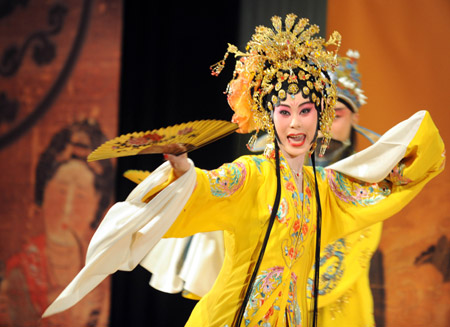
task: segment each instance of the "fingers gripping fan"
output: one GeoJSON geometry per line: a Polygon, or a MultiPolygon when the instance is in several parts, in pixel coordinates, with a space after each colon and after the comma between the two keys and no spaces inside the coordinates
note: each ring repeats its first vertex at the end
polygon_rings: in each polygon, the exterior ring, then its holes
{"type": "Polygon", "coordinates": [[[111,158],[145,154],[159,153],[178,154],[191,151],[213,142],[232,133],[238,128],[237,124],[226,121],[218,120],[199,120],[150,131],[142,132],[136,132],[123,135],[117,137],[104,143],[90,154],[86,160],[92,161],[111,158]]]}

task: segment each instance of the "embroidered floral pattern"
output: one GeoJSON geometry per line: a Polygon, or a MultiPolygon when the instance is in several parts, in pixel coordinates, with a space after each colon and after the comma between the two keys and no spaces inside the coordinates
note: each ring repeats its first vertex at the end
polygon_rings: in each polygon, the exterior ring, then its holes
{"type": "MultiPolygon", "coordinates": [[[[246,327],[250,324],[251,320],[266,300],[270,298],[274,290],[281,284],[283,275],[284,268],[280,266],[276,266],[262,272],[256,277],[244,315],[245,323],[246,327]]],[[[275,300],[273,304],[265,314],[264,317],[256,326],[272,326],[267,322],[273,314],[275,310],[279,310],[275,300]]]]}
{"type": "MultiPolygon", "coordinates": [[[[282,310],[276,302],[283,297],[283,292],[279,290],[275,300],[259,321],[255,325],[252,319],[260,308],[264,304],[266,300],[270,298],[272,294],[282,282],[284,268],[280,266],[275,266],[263,272],[256,278],[244,316],[245,320],[245,325],[248,326],[252,323],[251,327],[255,326],[268,327],[273,327],[271,320],[276,311],[282,310]]],[[[301,311],[297,296],[297,277],[295,273],[291,273],[287,297],[286,312],[289,322],[289,326],[301,327],[301,311]]],[[[284,321],[284,313],[283,313],[282,318],[284,321]]]]}
{"type": "Polygon", "coordinates": [[[327,179],[331,189],[338,198],[347,203],[364,206],[375,204],[387,197],[391,191],[389,185],[386,183],[361,183],[353,183],[351,179],[333,170],[326,169],[327,179]]]}
{"type": "Polygon", "coordinates": [[[234,163],[230,163],[222,165],[221,167],[215,170],[210,171],[206,171],[207,176],[209,180],[211,192],[214,196],[219,197],[228,197],[235,193],[243,184],[246,178],[247,173],[246,168],[244,164],[239,162],[234,163]]]}
{"type": "Polygon", "coordinates": [[[259,172],[260,174],[261,172],[261,165],[263,162],[267,162],[267,159],[266,159],[259,157],[253,156],[252,158],[255,163],[257,168],[259,172]]]}
{"type": "Polygon", "coordinates": [[[280,170],[286,193],[291,200],[292,205],[293,217],[287,220],[289,224],[285,224],[289,229],[289,238],[284,239],[282,242],[283,257],[287,266],[292,268],[292,266],[304,252],[304,247],[302,243],[306,240],[307,235],[311,230],[310,226],[311,204],[310,200],[312,196],[308,175],[304,174],[304,193],[298,193],[293,176],[284,157],[280,157],[280,170]]]}
{"type": "Polygon", "coordinates": [[[332,319],[334,319],[340,315],[344,312],[344,307],[348,304],[352,294],[354,292],[352,288],[349,288],[344,294],[330,305],[329,310],[331,314],[332,319]]]}
{"type": "Polygon", "coordinates": [[[288,303],[286,307],[286,313],[288,318],[289,324],[285,325],[296,327],[301,327],[302,325],[301,321],[302,321],[300,305],[299,305],[297,297],[297,276],[293,273],[291,273],[291,279],[289,287],[288,299],[288,303]]]}
{"type": "MultiPolygon", "coordinates": [[[[286,199],[286,198],[283,197],[280,201],[280,203],[276,217],[278,221],[282,224],[286,225],[287,228],[289,225],[290,217],[287,216],[289,211],[289,205],[286,199]]],[[[273,212],[272,211],[272,207],[273,206],[269,205],[269,213],[273,212]]]]}
{"type": "Polygon", "coordinates": [[[403,162],[401,162],[393,168],[388,178],[393,184],[398,185],[405,185],[411,182],[412,181],[408,178],[403,176],[404,174],[404,170],[406,166],[403,162]]]}
{"type": "MultiPolygon", "coordinates": [[[[329,244],[323,249],[320,261],[320,268],[319,295],[324,295],[330,293],[337,285],[343,276],[344,270],[344,260],[347,249],[346,239],[342,238],[333,243],[329,244]],[[325,268],[322,266],[326,265],[325,268]]],[[[312,294],[314,281],[312,278],[308,278],[307,287],[307,297],[312,299],[312,294]]],[[[315,266],[313,265],[312,269],[314,270],[315,266]]]]}
{"type": "MultiPolygon", "coordinates": [[[[299,193],[290,169],[285,159],[281,153],[280,160],[281,181],[283,190],[276,217],[276,224],[283,235],[281,242],[282,257],[286,266],[277,266],[260,272],[253,286],[244,316],[245,325],[252,327],[256,326],[269,327],[288,321],[290,326],[302,327],[302,318],[300,304],[297,298],[297,275],[285,269],[291,269],[304,252],[304,242],[314,230],[311,220],[311,202],[312,194],[310,185],[309,176],[305,174],[303,186],[304,193],[299,193]]],[[[273,209],[269,204],[268,206],[269,215],[273,209]]],[[[267,155],[270,158],[274,151],[267,155]]]]}
{"type": "Polygon", "coordinates": [[[323,167],[316,167],[316,171],[318,175],[322,180],[323,182],[326,178],[326,174],[325,171],[323,167]]]}

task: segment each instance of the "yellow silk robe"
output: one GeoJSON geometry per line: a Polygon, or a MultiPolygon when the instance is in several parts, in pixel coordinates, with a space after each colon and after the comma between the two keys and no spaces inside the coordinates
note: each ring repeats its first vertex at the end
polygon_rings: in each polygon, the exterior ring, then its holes
{"type": "MultiPolygon", "coordinates": [[[[276,171],[273,156],[244,156],[211,172],[197,169],[197,185],[191,197],[175,222],[164,237],[184,237],[201,232],[224,230],[226,251],[223,267],[211,291],[199,301],[186,326],[212,326],[231,327],[244,295],[244,287],[250,276],[262,242],[276,193],[276,171]]],[[[254,283],[250,299],[247,305],[242,326],[310,326],[311,320],[308,304],[308,277],[314,260],[316,223],[316,202],[314,188],[314,175],[311,167],[303,167],[303,193],[298,192],[286,160],[281,155],[280,162],[282,192],[280,205],[263,260],[254,283]]],[[[443,143],[436,128],[427,113],[414,137],[409,144],[403,158],[383,181],[376,183],[362,182],[331,169],[317,168],[317,176],[323,214],[322,235],[322,247],[339,238],[372,225],[391,216],[400,210],[421,190],[426,183],[443,169],[445,160],[443,143]]]]}
{"type": "MultiPolygon", "coordinates": [[[[373,298],[370,286],[369,275],[370,261],[378,246],[381,237],[382,223],[379,222],[362,230],[339,239],[322,249],[320,264],[320,277],[318,307],[318,326],[323,327],[375,327],[373,298]]],[[[314,266],[309,277],[307,288],[309,292],[313,283],[314,271],[314,266]]],[[[312,294],[308,293],[308,301],[312,294]]]]}

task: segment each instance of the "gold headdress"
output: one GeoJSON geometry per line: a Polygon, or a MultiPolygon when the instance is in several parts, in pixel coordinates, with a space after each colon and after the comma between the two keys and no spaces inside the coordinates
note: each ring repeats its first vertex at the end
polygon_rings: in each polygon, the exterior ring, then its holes
{"type": "MultiPolygon", "coordinates": [[[[274,128],[270,113],[278,102],[286,98],[286,93],[294,95],[300,91],[314,103],[320,112],[320,129],[324,136],[324,142],[320,152],[324,153],[329,141],[331,125],[334,118],[334,108],[336,101],[336,90],[328,74],[337,67],[337,51],[340,45],[341,35],[335,31],[327,41],[320,37],[315,36],[319,31],[319,27],[315,25],[309,25],[309,20],[305,18],[297,19],[296,14],[288,14],[284,22],[284,26],[281,18],[277,16],[272,17],[272,22],[274,29],[262,26],[258,26],[246,47],[246,52],[240,52],[236,46],[229,44],[223,60],[211,67],[212,75],[218,75],[224,66],[229,53],[234,53],[237,59],[233,78],[228,85],[227,91],[229,104],[235,112],[232,120],[240,125],[238,132],[246,133],[263,130],[268,132],[270,139],[274,140],[274,128]],[[324,48],[330,45],[336,46],[335,51],[328,51],[324,48]],[[287,88],[283,87],[287,82],[287,88]]],[[[257,139],[255,133],[249,143],[257,139]]]]}

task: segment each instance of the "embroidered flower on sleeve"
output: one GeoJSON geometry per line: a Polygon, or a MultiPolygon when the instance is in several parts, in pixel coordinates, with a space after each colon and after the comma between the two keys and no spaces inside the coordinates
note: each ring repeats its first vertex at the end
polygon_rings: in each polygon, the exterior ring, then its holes
{"type": "Polygon", "coordinates": [[[267,162],[267,159],[266,158],[256,157],[258,156],[253,156],[252,158],[260,174],[261,172],[262,174],[261,167],[261,166],[263,162],[267,162]]]}
{"type": "Polygon", "coordinates": [[[388,178],[393,184],[398,185],[405,185],[411,182],[410,178],[404,177],[404,170],[406,166],[403,162],[401,162],[393,168],[388,178]]]}
{"type": "Polygon", "coordinates": [[[223,164],[221,167],[215,170],[205,172],[209,180],[211,193],[217,197],[229,197],[242,187],[246,178],[247,174],[246,168],[244,164],[239,162],[223,164]]]}
{"type": "Polygon", "coordinates": [[[331,169],[327,169],[326,172],[329,186],[338,199],[350,204],[357,205],[366,206],[375,204],[387,197],[392,192],[388,184],[384,182],[376,183],[366,183],[353,180],[331,169]]]}

